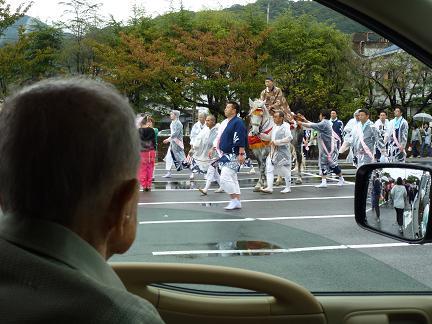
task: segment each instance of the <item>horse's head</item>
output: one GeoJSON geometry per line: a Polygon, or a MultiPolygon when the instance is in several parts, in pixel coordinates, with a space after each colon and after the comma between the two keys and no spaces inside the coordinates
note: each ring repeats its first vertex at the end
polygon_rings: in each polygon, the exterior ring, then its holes
{"type": "Polygon", "coordinates": [[[265,102],[258,99],[257,99],[253,102],[250,98],[249,101],[250,109],[249,113],[251,128],[251,134],[255,136],[259,134],[260,132],[260,127],[262,124],[264,120],[266,120],[269,116],[268,111],[265,105],[265,102]]]}

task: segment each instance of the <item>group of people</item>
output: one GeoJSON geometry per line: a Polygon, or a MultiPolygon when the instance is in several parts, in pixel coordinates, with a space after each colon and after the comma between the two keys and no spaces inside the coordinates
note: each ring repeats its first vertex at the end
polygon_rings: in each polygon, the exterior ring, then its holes
{"type": "Polygon", "coordinates": [[[413,157],[425,157],[423,156],[432,157],[431,136],[431,129],[428,123],[425,123],[420,126],[414,125],[412,127],[411,139],[411,143],[408,149],[412,151],[413,157]]]}
{"type": "Polygon", "coordinates": [[[169,144],[167,153],[165,157],[165,164],[167,173],[163,176],[167,178],[171,177],[171,171],[173,167],[178,171],[188,167],[191,171],[190,179],[194,178],[194,172],[205,173],[206,183],[204,187],[199,189],[202,194],[206,196],[210,186],[213,181],[217,181],[221,187],[215,192],[227,192],[230,196],[231,200],[225,208],[226,210],[241,209],[240,195],[241,195],[237,174],[240,168],[244,164],[246,157],[247,135],[246,128],[242,119],[237,116],[240,112],[240,107],[237,102],[231,101],[226,104],[224,112],[226,119],[219,124],[216,121],[215,116],[206,114],[201,111],[198,122],[192,127],[190,143],[191,149],[186,157],[184,150],[183,137],[183,127],[179,119],[179,111],[172,111],[170,115],[172,121],[170,126],[171,134],[163,143],[169,144]]]}
{"type": "MultiPolygon", "coordinates": [[[[286,185],[282,193],[290,192],[292,155],[291,144],[293,140],[292,128],[300,127],[303,138],[298,141],[300,151],[297,156],[312,150],[315,143],[318,148],[318,161],[321,178],[321,183],[315,187],[322,188],[327,187],[327,176],[332,173],[339,177],[338,185],[344,185],[344,180],[338,160],[340,154],[349,151],[347,160],[353,163],[357,168],[367,163],[380,162],[405,162],[407,154],[408,124],[403,117],[402,107],[396,106],[394,110],[394,118],[389,121],[385,111],[380,112],[378,121],[370,121],[370,112],[365,108],[356,110],[346,125],[339,119],[335,110],[321,110],[319,123],[309,122],[301,113],[295,114],[291,111],[281,89],[275,86],[271,77],[267,77],[265,81],[266,88],[259,94],[274,121],[274,128],[269,132],[259,134],[260,140],[269,142],[271,149],[266,161],[267,186],[260,191],[272,194],[275,174],[284,177],[286,185]]],[[[166,178],[171,177],[173,168],[179,171],[185,168],[190,168],[190,179],[194,178],[196,173],[205,173],[206,185],[199,189],[202,195],[207,195],[212,182],[216,182],[220,185],[216,192],[227,192],[232,200],[226,209],[241,209],[240,196],[240,189],[238,184],[237,173],[246,160],[247,133],[244,121],[239,116],[240,108],[237,102],[229,102],[224,111],[226,119],[219,124],[214,116],[202,112],[198,113],[198,121],[193,125],[190,135],[190,151],[185,155],[183,139],[183,126],[179,119],[180,112],[176,110],[171,111],[170,136],[162,142],[169,145],[165,158],[166,178]]],[[[150,190],[155,160],[156,141],[151,130],[153,120],[148,117],[143,119],[139,132],[141,141],[141,165],[139,179],[144,190],[150,190]]],[[[423,139],[423,148],[430,144],[431,131],[426,125],[422,132],[415,132],[411,141],[416,145],[423,139]]]]}
{"type": "Polygon", "coordinates": [[[380,223],[380,202],[382,198],[385,204],[389,204],[391,202],[396,212],[396,221],[399,228],[399,232],[403,234],[403,219],[404,211],[410,208],[413,203],[418,191],[417,183],[410,184],[406,180],[399,177],[395,180],[390,180],[383,184],[382,180],[378,174],[374,174],[372,181],[371,200],[372,210],[375,211],[377,222],[380,223]]]}

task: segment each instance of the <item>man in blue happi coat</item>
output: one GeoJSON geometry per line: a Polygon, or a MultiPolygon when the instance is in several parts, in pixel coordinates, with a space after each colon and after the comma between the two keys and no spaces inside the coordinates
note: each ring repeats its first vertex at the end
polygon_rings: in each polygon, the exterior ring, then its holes
{"type": "Polygon", "coordinates": [[[218,162],[221,169],[220,184],[223,190],[230,195],[231,199],[230,203],[225,208],[226,210],[241,209],[240,195],[240,188],[237,176],[240,167],[245,161],[245,149],[247,141],[247,131],[242,119],[236,116],[240,113],[240,108],[239,104],[233,101],[229,101],[226,105],[224,112],[227,119],[221,124],[217,143],[216,147],[221,154],[221,157],[218,162]]]}

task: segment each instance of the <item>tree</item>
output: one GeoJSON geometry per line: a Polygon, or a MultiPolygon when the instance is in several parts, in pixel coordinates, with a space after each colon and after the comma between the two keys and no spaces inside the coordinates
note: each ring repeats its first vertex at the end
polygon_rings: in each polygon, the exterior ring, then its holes
{"type": "Polygon", "coordinates": [[[317,22],[312,17],[304,16],[295,19],[291,13],[287,12],[276,20],[271,26],[272,30],[266,44],[266,49],[270,55],[267,63],[269,73],[275,78],[287,97],[290,105],[294,111],[301,109],[312,118],[317,118],[319,111],[324,108],[331,109],[339,109],[350,106],[353,100],[349,91],[349,73],[352,67],[352,56],[348,38],[340,32],[331,27],[317,22]]]}
{"type": "MultiPolygon", "coordinates": [[[[110,51],[107,47],[100,48],[103,69],[107,79],[113,82],[126,92],[133,102],[138,105],[151,103],[164,105],[171,108],[182,108],[199,106],[208,108],[215,115],[221,115],[227,100],[239,100],[246,107],[248,97],[257,97],[262,81],[259,70],[266,55],[257,53],[265,37],[264,32],[255,35],[250,28],[230,14],[205,12],[196,15],[195,19],[186,23],[184,17],[178,16],[187,29],[172,25],[167,31],[159,29],[158,37],[150,40],[136,34],[122,34],[122,45],[110,51]]],[[[157,21],[152,28],[161,28],[157,21]]],[[[172,12],[168,18],[173,19],[172,12]]]]}
{"type": "Polygon", "coordinates": [[[432,96],[432,70],[404,51],[399,52],[383,56],[368,58],[358,59],[357,63],[359,82],[368,84],[367,92],[360,93],[360,97],[366,102],[369,107],[379,110],[389,107],[392,109],[398,104],[406,108],[417,108],[419,112],[426,108],[431,104],[432,96]]]}
{"type": "Polygon", "coordinates": [[[41,24],[32,26],[32,32],[28,33],[24,33],[24,29],[20,31],[19,39],[16,43],[8,44],[0,49],[0,98],[7,95],[10,87],[14,85],[20,86],[26,83],[57,75],[62,72],[59,60],[59,55],[62,44],[62,31],[58,29],[41,24]]]}
{"type": "Polygon", "coordinates": [[[14,22],[23,16],[24,16],[33,3],[34,2],[25,3],[21,3],[14,12],[11,12],[10,4],[6,4],[6,0],[0,0],[0,36],[2,35],[6,28],[13,24],[14,22]]]}
{"type": "Polygon", "coordinates": [[[63,57],[66,65],[70,73],[75,74],[87,74],[94,61],[94,54],[91,47],[86,40],[86,37],[89,32],[99,27],[101,23],[98,13],[101,4],[92,2],[85,0],[71,0],[67,2],[59,2],[66,7],[64,14],[69,18],[67,21],[59,23],[61,27],[70,33],[70,37],[65,42],[63,57]]]}

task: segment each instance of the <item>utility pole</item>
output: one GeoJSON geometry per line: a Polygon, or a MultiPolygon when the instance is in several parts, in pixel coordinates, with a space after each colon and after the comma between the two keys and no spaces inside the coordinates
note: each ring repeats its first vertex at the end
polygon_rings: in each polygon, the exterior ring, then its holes
{"type": "Polygon", "coordinates": [[[267,12],[267,25],[269,24],[270,10],[270,4],[271,0],[268,1],[267,12]]]}
{"type": "MultiPolygon", "coordinates": [[[[271,0],[268,0],[267,13],[267,28],[269,24],[270,10],[270,4],[271,0]]],[[[268,72],[267,65],[267,63],[265,67],[265,71],[266,73],[268,72]]]]}

